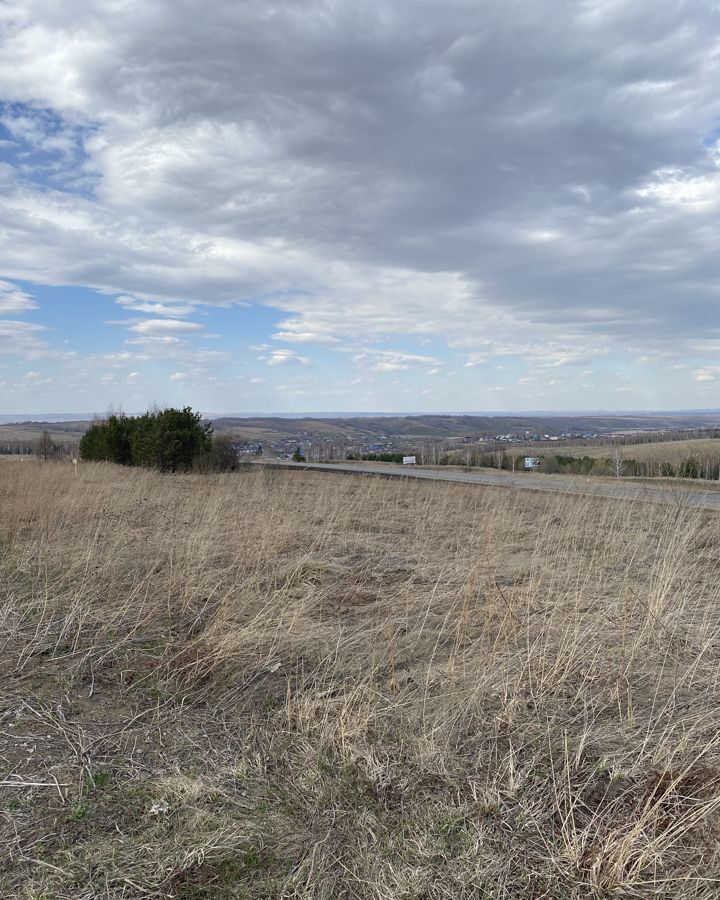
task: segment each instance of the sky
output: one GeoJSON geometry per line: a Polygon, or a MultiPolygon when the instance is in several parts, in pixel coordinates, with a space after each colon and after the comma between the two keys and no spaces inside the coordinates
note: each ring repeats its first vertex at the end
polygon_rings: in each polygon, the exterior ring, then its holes
{"type": "Polygon", "coordinates": [[[720,407],[720,3],[709,0],[432,0],[62,0],[0,0],[0,413],[141,411],[151,405],[189,405],[204,412],[670,409],[720,407]]]}

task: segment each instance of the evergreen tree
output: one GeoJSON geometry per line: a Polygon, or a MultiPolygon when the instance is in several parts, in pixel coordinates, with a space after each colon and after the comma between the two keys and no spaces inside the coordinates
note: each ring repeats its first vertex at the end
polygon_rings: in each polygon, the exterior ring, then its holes
{"type": "Polygon", "coordinates": [[[157,468],[163,471],[189,470],[195,460],[208,453],[211,449],[212,429],[210,425],[202,423],[200,413],[194,413],[189,406],[180,410],[171,408],[133,417],[111,415],[104,421],[94,423],[81,439],[79,448],[82,459],[157,468]]]}

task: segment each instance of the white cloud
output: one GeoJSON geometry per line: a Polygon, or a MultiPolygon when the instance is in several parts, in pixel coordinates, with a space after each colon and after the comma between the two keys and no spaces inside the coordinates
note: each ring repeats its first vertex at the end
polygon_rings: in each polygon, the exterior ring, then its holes
{"type": "Polygon", "coordinates": [[[38,305],[31,295],[19,289],[14,285],[5,281],[0,281],[0,314],[16,314],[39,308],[38,305]]]}
{"type": "Polygon", "coordinates": [[[44,326],[25,322],[10,320],[0,320],[0,357],[15,355],[31,359],[47,354],[48,349],[47,343],[38,336],[46,331],[44,326]]]}
{"type": "MultiPolygon", "coordinates": [[[[168,336],[186,334],[202,330],[202,324],[175,319],[145,319],[127,325],[129,330],[142,335],[163,337],[168,336]]],[[[126,324],[117,322],[113,324],[126,324]]]]}
{"type": "Polygon", "coordinates": [[[713,171],[699,176],[673,168],[656,172],[648,183],[637,191],[639,197],[653,200],[690,211],[710,211],[720,206],[720,171],[713,171]]]}
{"type": "Polygon", "coordinates": [[[705,382],[714,381],[720,374],[720,366],[713,366],[709,365],[693,371],[693,376],[696,382],[705,382]]]}
{"type": "Polygon", "coordinates": [[[282,331],[272,334],[272,339],[293,343],[309,343],[321,345],[334,345],[339,343],[339,339],[330,335],[314,332],[302,332],[282,331]]]}
{"type": "Polygon", "coordinates": [[[115,299],[117,304],[127,309],[152,315],[160,315],[172,317],[183,317],[192,314],[195,310],[195,304],[189,303],[172,303],[150,302],[127,296],[121,296],[115,299]]]}
{"type": "Polygon", "coordinates": [[[300,356],[293,351],[282,349],[274,349],[266,363],[271,366],[286,365],[309,365],[311,361],[306,357],[300,356]]]}
{"type": "Polygon", "coordinates": [[[360,367],[367,368],[379,373],[383,373],[408,370],[414,367],[427,365],[434,366],[438,365],[440,361],[434,357],[409,353],[397,350],[381,350],[372,348],[365,349],[353,357],[353,362],[360,367]]]}

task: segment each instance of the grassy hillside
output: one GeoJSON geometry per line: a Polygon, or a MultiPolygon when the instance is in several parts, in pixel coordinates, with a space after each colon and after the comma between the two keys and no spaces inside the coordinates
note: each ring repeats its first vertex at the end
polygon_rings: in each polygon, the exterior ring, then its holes
{"type": "Polygon", "coordinates": [[[6,462],[0,470],[0,766],[0,896],[28,900],[267,898],[410,900],[453,898],[717,898],[720,891],[720,583],[717,577],[720,519],[711,513],[591,498],[264,470],[224,476],[170,476],[106,466],[6,462]]]}
{"type": "MultiPolygon", "coordinates": [[[[676,465],[692,455],[699,459],[711,458],[716,460],[720,455],[720,439],[688,439],[686,440],[666,441],[654,443],[626,444],[619,448],[624,458],[642,461],[665,461],[676,465]]],[[[594,458],[611,458],[616,450],[613,445],[599,446],[558,446],[546,443],[525,447],[512,447],[511,452],[520,454],[525,450],[535,453],[555,453],[577,456],[586,456],[594,458]]]]}
{"type": "Polygon", "coordinates": [[[44,430],[48,430],[53,441],[57,443],[78,442],[89,426],[90,422],[41,423],[28,422],[14,424],[0,425],[0,443],[7,441],[25,441],[29,442],[36,441],[40,438],[44,430]]]}
{"type": "MultiPolygon", "coordinates": [[[[628,444],[621,447],[623,456],[634,459],[643,460],[659,460],[676,464],[681,462],[689,456],[696,456],[699,460],[708,457],[715,459],[720,456],[720,439],[691,439],[684,441],[664,441],[654,444],[628,444]]],[[[612,456],[614,447],[578,447],[568,448],[557,452],[576,454],[580,456],[612,456]]]]}

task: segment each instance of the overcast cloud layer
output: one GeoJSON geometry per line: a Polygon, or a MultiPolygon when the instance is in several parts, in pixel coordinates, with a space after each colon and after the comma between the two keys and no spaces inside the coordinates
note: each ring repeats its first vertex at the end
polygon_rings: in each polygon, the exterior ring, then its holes
{"type": "Polygon", "coordinates": [[[188,2],[184,0],[0,0],[0,391],[20,408],[64,405],[57,381],[76,385],[95,404],[188,398],[214,409],[637,407],[720,406],[714,391],[720,360],[720,4],[703,0],[661,4],[647,0],[546,0],[345,2],[188,2]],[[96,290],[116,346],[78,349],[42,315],[44,305],[41,288],[68,285],[96,290]],[[247,341],[229,346],[222,330],[214,337],[214,306],[243,310],[247,341]]]}

